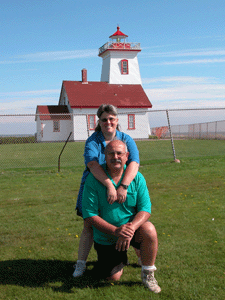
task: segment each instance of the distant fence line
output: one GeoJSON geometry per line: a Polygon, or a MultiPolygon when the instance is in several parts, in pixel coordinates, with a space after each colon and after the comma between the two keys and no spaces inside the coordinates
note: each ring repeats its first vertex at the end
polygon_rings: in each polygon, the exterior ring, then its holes
{"type": "MultiPolygon", "coordinates": [[[[171,131],[174,138],[179,138],[200,139],[225,139],[225,120],[221,120],[223,121],[218,121],[201,123],[182,125],[172,125],[171,127],[171,131]]],[[[157,136],[159,138],[169,138],[170,136],[169,127],[167,126],[162,126],[160,127],[155,127],[151,129],[151,133],[153,136],[157,136]]]]}
{"type": "MultiPolygon", "coordinates": [[[[139,131],[146,132],[146,128],[150,125],[149,136],[143,141],[136,140],[138,147],[141,146],[140,155],[145,152],[149,154],[150,159],[171,159],[172,157],[180,159],[185,156],[191,155],[196,156],[201,155],[221,155],[221,152],[215,147],[208,148],[208,143],[220,143],[224,141],[216,141],[225,139],[225,108],[205,109],[190,109],[154,110],[144,111],[148,113],[148,118],[142,119],[139,127],[139,131]],[[194,143],[198,142],[207,143],[207,146],[203,146],[204,149],[196,147],[194,143]],[[184,142],[187,147],[181,148],[177,147],[179,142],[184,142]],[[149,124],[145,124],[145,119],[149,119],[149,124]],[[197,141],[199,139],[206,140],[204,141],[197,141]],[[178,141],[180,139],[187,141],[178,141]],[[196,141],[191,141],[192,139],[196,139],[196,141]],[[157,142],[153,144],[152,140],[157,142]],[[215,141],[207,141],[211,139],[215,141]],[[160,147],[163,143],[164,147],[160,147]],[[144,143],[144,148],[141,144],[144,143]]],[[[13,114],[9,115],[0,115],[0,170],[16,168],[37,168],[54,167],[58,165],[58,159],[62,152],[61,163],[62,167],[78,166],[83,165],[84,140],[80,143],[71,141],[64,147],[66,141],[73,128],[66,128],[64,121],[69,115],[65,115],[65,119],[61,113],[59,119],[57,113],[52,120],[60,120],[59,124],[52,124],[51,129],[52,131],[60,129],[64,135],[61,140],[46,142],[37,142],[37,137],[36,114],[22,114],[18,115],[13,114]]],[[[83,132],[90,135],[94,132],[93,124],[86,114],[74,115],[76,116],[85,116],[82,119],[87,121],[82,127],[83,132]],[[92,127],[90,131],[89,125],[92,127]]],[[[123,114],[134,114],[135,116],[136,111],[130,109],[129,112],[118,113],[119,123],[127,126],[121,121],[128,118],[123,114]]],[[[78,117],[75,126],[80,127],[78,117]]],[[[122,127],[122,131],[128,130],[122,127]]],[[[128,134],[132,135],[132,129],[128,134]]]]}
{"type": "MultiPolygon", "coordinates": [[[[161,138],[169,138],[171,133],[174,138],[214,139],[225,139],[225,107],[223,108],[197,108],[183,109],[153,110],[153,109],[142,111],[142,113],[148,112],[150,129],[150,138],[154,137],[161,138]]],[[[35,142],[35,138],[37,133],[36,120],[38,116],[46,116],[46,114],[10,114],[6,115],[0,115],[0,143],[16,143],[16,137],[19,143],[31,143],[35,142]]],[[[86,116],[86,123],[85,127],[88,132],[88,136],[93,133],[93,124],[90,124],[88,120],[87,114],[75,114],[77,115],[70,114],[71,116],[86,116]],[[90,126],[92,126],[92,130],[90,130],[90,126]]],[[[124,114],[134,114],[139,112],[130,109],[126,112],[119,111],[119,119],[123,117],[124,114]]],[[[60,115],[60,119],[63,120],[63,114],[52,114],[56,120],[60,115]]],[[[121,128],[123,132],[128,128],[121,128]]],[[[65,119],[69,115],[65,115],[65,119]]],[[[65,141],[64,137],[61,141],[65,141]]],[[[130,131],[131,135],[132,137],[132,131],[130,131]]]]}

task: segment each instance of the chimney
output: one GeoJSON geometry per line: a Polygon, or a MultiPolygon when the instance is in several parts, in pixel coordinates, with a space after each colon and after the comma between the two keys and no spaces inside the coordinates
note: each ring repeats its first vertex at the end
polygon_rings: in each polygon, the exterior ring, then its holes
{"type": "Polygon", "coordinates": [[[88,84],[87,79],[87,70],[86,69],[82,69],[82,83],[84,84],[88,84]]]}

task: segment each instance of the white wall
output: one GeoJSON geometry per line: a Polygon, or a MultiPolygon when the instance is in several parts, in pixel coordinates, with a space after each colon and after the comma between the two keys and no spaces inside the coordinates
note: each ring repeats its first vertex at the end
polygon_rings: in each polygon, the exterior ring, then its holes
{"type": "MultiPolygon", "coordinates": [[[[98,119],[96,113],[98,109],[74,109],[73,111],[72,120],[60,120],[60,132],[53,132],[53,120],[46,120],[40,121],[40,117],[37,117],[37,141],[65,141],[69,135],[72,130],[72,135],[70,138],[70,140],[80,141],[81,140],[85,141],[95,130],[88,130],[87,125],[87,114],[92,114],[96,115],[96,124],[98,119]],[[43,126],[43,139],[41,136],[41,126],[43,126]]],[[[150,133],[150,129],[148,117],[146,112],[142,109],[135,109],[135,130],[131,129],[128,129],[128,114],[134,114],[134,109],[118,109],[118,115],[121,131],[126,133],[135,139],[147,139],[150,133]]]]}
{"type": "Polygon", "coordinates": [[[40,118],[41,117],[37,116],[36,123],[36,127],[37,141],[40,142],[41,140],[41,125],[40,118]]]}
{"type": "Polygon", "coordinates": [[[97,113],[97,109],[73,109],[73,139],[76,140],[85,140],[95,131],[93,130],[88,131],[87,123],[87,119],[86,115],[96,115],[96,123],[98,119],[98,118],[96,114],[97,113]]]}
{"type": "Polygon", "coordinates": [[[68,98],[68,97],[64,88],[62,89],[62,93],[61,93],[58,105],[66,105],[68,108],[69,113],[72,113],[72,110],[69,103],[68,98]]]}
{"type": "Polygon", "coordinates": [[[141,79],[137,55],[138,52],[134,51],[107,51],[102,55],[103,61],[102,68],[101,81],[105,82],[105,81],[110,83],[111,84],[142,84],[141,79]],[[129,74],[121,74],[121,60],[122,60],[127,58],[128,62],[128,66],[129,74]]]}
{"type": "Polygon", "coordinates": [[[121,131],[126,133],[132,137],[134,139],[145,139],[149,138],[150,130],[149,122],[147,113],[142,109],[135,109],[135,113],[134,113],[134,109],[120,109],[119,111],[118,109],[119,116],[118,116],[121,129],[121,131]],[[128,114],[136,114],[135,115],[135,130],[131,129],[128,129],[128,114]]]}
{"type": "MultiPolygon", "coordinates": [[[[37,141],[40,142],[59,141],[65,141],[68,137],[70,133],[72,130],[72,121],[70,120],[59,120],[60,124],[60,131],[58,132],[53,132],[53,121],[51,120],[40,120],[38,116],[37,125],[37,141]],[[41,130],[43,127],[43,138],[41,134],[41,130]]],[[[71,136],[70,139],[71,141],[71,136]]]]}
{"type": "MultiPolygon", "coordinates": [[[[120,127],[122,132],[129,134],[132,138],[137,139],[145,139],[149,138],[150,130],[148,116],[144,109],[135,109],[135,130],[131,129],[128,129],[128,114],[134,114],[134,109],[118,109],[118,115],[120,127]]],[[[74,116],[73,114],[74,122],[74,129],[73,140],[86,140],[88,136],[90,136],[95,130],[87,131],[87,125],[86,114],[96,114],[96,123],[98,119],[96,113],[98,109],[80,109],[78,110],[73,110],[74,116]],[[80,115],[84,113],[86,115],[80,115]]]]}

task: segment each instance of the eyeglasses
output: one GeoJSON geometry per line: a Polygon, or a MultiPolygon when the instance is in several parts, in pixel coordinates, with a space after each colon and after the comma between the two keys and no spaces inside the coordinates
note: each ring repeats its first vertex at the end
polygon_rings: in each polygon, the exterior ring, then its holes
{"type": "Polygon", "coordinates": [[[112,152],[107,152],[107,156],[108,155],[112,157],[115,157],[113,156],[117,155],[117,157],[121,157],[127,153],[125,152],[118,151],[114,151],[112,152]]]}
{"type": "Polygon", "coordinates": [[[101,119],[100,118],[101,122],[105,123],[109,121],[113,123],[114,122],[116,121],[116,118],[111,117],[109,118],[105,118],[101,119]]]}

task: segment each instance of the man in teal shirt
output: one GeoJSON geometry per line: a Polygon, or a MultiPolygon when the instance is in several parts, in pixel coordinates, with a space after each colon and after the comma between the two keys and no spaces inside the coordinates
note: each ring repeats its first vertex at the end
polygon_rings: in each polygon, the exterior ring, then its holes
{"type": "Polygon", "coordinates": [[[161,290],[154,276],[154,272],[156,268],[154,265],[157,253],[158,244],[157,235],[154,225],[148,221],[151,211],[151,203],[146,183],[143,175],[139,172],[129,186],[125,186],[121,184],[124,173],[126,163],[128,159],[129,153],[124,142],[117,140],[113,140],[105,148],[106,165],[103,166],[116,188],[122,185],[127,191],[127,197],[124,203],[115,202],[110,205],[107,200],[107,189],[90,173],[87,178],[84,187],[82,209],[84,218],[93,226],[95,247],[98,257],[98,269],[102,276],[110,280],[119,280],[123,272],[123,268],[127,263],[127,251],[131,245],[140,250],[141,255],[142,267],[141,275],[143,284],[149,289],[158,294],[161,290]]]}

